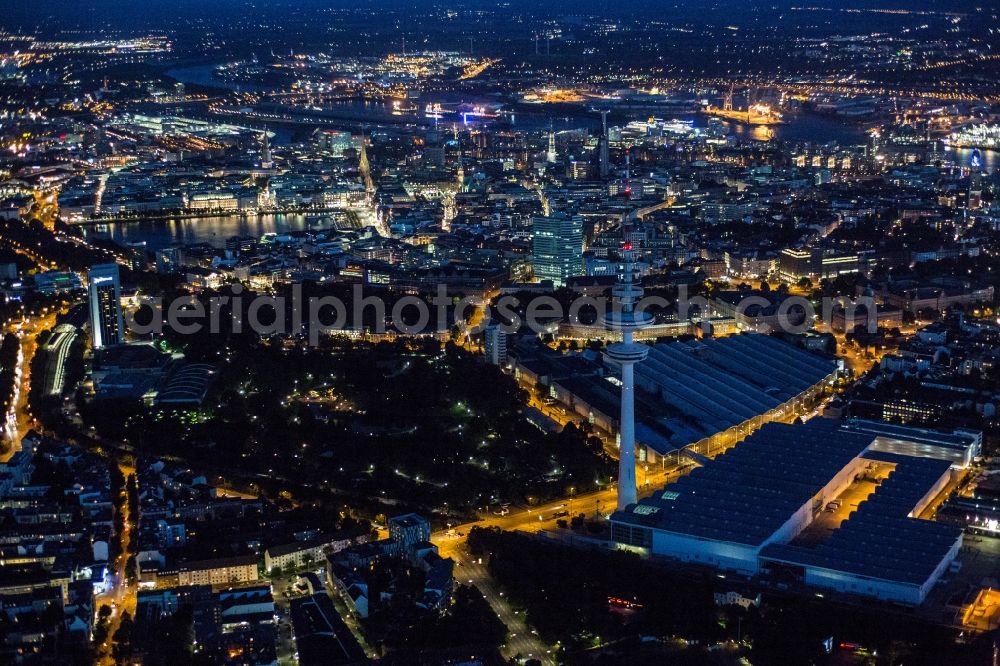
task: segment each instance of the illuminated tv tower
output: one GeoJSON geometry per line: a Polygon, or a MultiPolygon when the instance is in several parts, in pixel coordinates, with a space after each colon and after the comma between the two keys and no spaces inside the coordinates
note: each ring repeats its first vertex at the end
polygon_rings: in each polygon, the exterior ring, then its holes
{"type": "Polygon", "coordinates": [[[622,223],[622,271],[612,293],[616,305],[604,319],[607,329],[622,332],[622,342],[610,345],[606,353],[609,358],[621,366],[621,393],[619,466],[617,507],[620,511],[637,501],[635,450],[634,379],[634,365],[644,360],[648,354],[648,348],[643,344],[634,342],[633,333],[651,324],[651,318],[648,314],[634,311],[634,306],[643,294],[642,288],[634,284],[635,275],[631,217],[627,217],[622,223]]]}

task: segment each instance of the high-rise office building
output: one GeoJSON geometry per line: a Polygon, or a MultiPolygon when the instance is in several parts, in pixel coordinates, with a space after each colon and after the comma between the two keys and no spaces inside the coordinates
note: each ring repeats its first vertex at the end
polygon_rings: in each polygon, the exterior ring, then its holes
{"type": "Polygon", "coordinates": [[[120,344],[124,341],[124,322],[120,299],[121,293],[119,269],[117,264],[93,265],[88,272],[88,291],[90,322],[94,349],[99,349],[106,346],[120,344]]]}
{"type": "Polygon", "coordinates": [[[492,323],[484,328],[484,342],[486,361],[493,365],[500,366],[505,365],[507,361],[507,335],[500,324],[496,323],[492,323]]]}
{"type": "Polygon", "coordinates": [[[599,174],[601,179],[604,180],[608,178],[610,172],[609,153],[609,138],[607,124],[607,111],[601,111],[602,121],[602,133],[599,142],[599,174]]]}
{"type": "Polygon", "coordinates": [[[535,277],[541,280],[552,280],[555,286],[563,286],[569,278],[584,274],[583,249],[583,219],[579,216],[570,216],[563,213],[555,213],[548,216],[537,216],[533,218],[533,245],[532,260],[535,277]]]}
{"type": "Polygon", "coordinates": [[[581,160],[571,160],[567,167],[567,176],[573,180],[585,180],[589,177],[590,165],[588,162],[581,160]]]}
{"type": "Polygon", "coordinates": [[[423,159],[425,166],[438,169],[444,169],[446,162],[446,152],[444,144],[436,142],[426,144],[423,151],[423,159]]]}
{"type": "Polygon", "coordinates": [[[320,149],[329,151],[337,156],[343,156],[347,150],[350,150],[356,147],[352,136],[349,132],[334,130],[317,130],[314,135],[317,145],[320,149]]]}
{"type": "Polygon", "coordinates": [[[183,265],[183,249],[180,247],[169,247],[156,250],[155,257],[156,272],[160,274],[171,274],[181,272],[183,265]]]}

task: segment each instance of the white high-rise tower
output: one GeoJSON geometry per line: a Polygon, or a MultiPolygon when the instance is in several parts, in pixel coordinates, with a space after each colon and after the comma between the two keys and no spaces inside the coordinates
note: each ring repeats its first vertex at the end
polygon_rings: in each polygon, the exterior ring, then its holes
{"type": "Polygon", "coordinates": [[[651,318],[648,314],[634,311],[634,307],[644,291],[634,283],[634,253],[631,235],[632,229],[631,220],[627,218],[623,223],[622,270],[613,292],[615,307],[604,317],[607,329],[621,331],[623,339],[621,343],[610,345],[606,353],[609,358],[621,366],[621,393],[619,467],[617,507],[620,511],[637,501],[635,446],[634,382],[634,365],[648,357],[647,346],[633,341],[633,333],[649,325],[651,318]]]}
{"type": "Polygon", "coordinates": [[[610,172],[609,153],[609,140],[607,128],[607,119],[608,111],[602,109],[601,113],[602,121],[602,133],[599,142],[599,172],[601,180],[607,179],[610,172]]]}

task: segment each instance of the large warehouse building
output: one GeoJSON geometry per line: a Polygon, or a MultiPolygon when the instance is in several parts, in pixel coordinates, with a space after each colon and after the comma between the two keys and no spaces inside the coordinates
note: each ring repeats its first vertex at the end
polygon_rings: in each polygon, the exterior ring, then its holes
{"type": "MultiPolygon", "coordinates": [[[[766,423],[783,419],[802,410],[836,379],[839,365],[835,359],[820,356],[766,335],[747,334],[706,340],[657,344],[650,347],[647,359],[635,367],[636,399],[636,433],[640,461],[657,462],[664,457],[671,459],[677,450],[690,446],[698,453],[709,455],[734,444],[766,423]]],[[[619,391],[612,368],[607,376],[570,376],[551,382],[551,395],[606,432],[618,432],[619,391]]]]}
{"type": "Polygon", "coordinates": [[[961,544],[961,529],[916,518],[950,482],[952,462],[873,450],[877,434],[817,418],[803,425],[768,424],[743,442],[664,489],[612,515],[612,538],[621,546],[749,576],[760,576],[788,585],[804,585],[913,605],[920,604],[957,554],[961,544]]]}

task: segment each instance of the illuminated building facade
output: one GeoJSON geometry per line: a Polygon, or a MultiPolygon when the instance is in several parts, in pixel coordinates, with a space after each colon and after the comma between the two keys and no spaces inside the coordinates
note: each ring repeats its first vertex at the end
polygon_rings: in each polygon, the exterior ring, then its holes
{"type": "Polygon", "coordinates": [[[563,286],[569,278],[584,274],[583,249],[583,217],[558,213],[550,216],[538,216],[533,219],[533,256],[534,276],[540,280],[552,280],[554,285],[563,286]]]}
{"type": "Polygon", "coordinates": [[[88,302],[93,348],[98,349],[106,346],[120,344],[124,341],[124,321],[120,302],[121,294],[119,270],[117,264],[94,265],[88,272],[88,302]]]}

